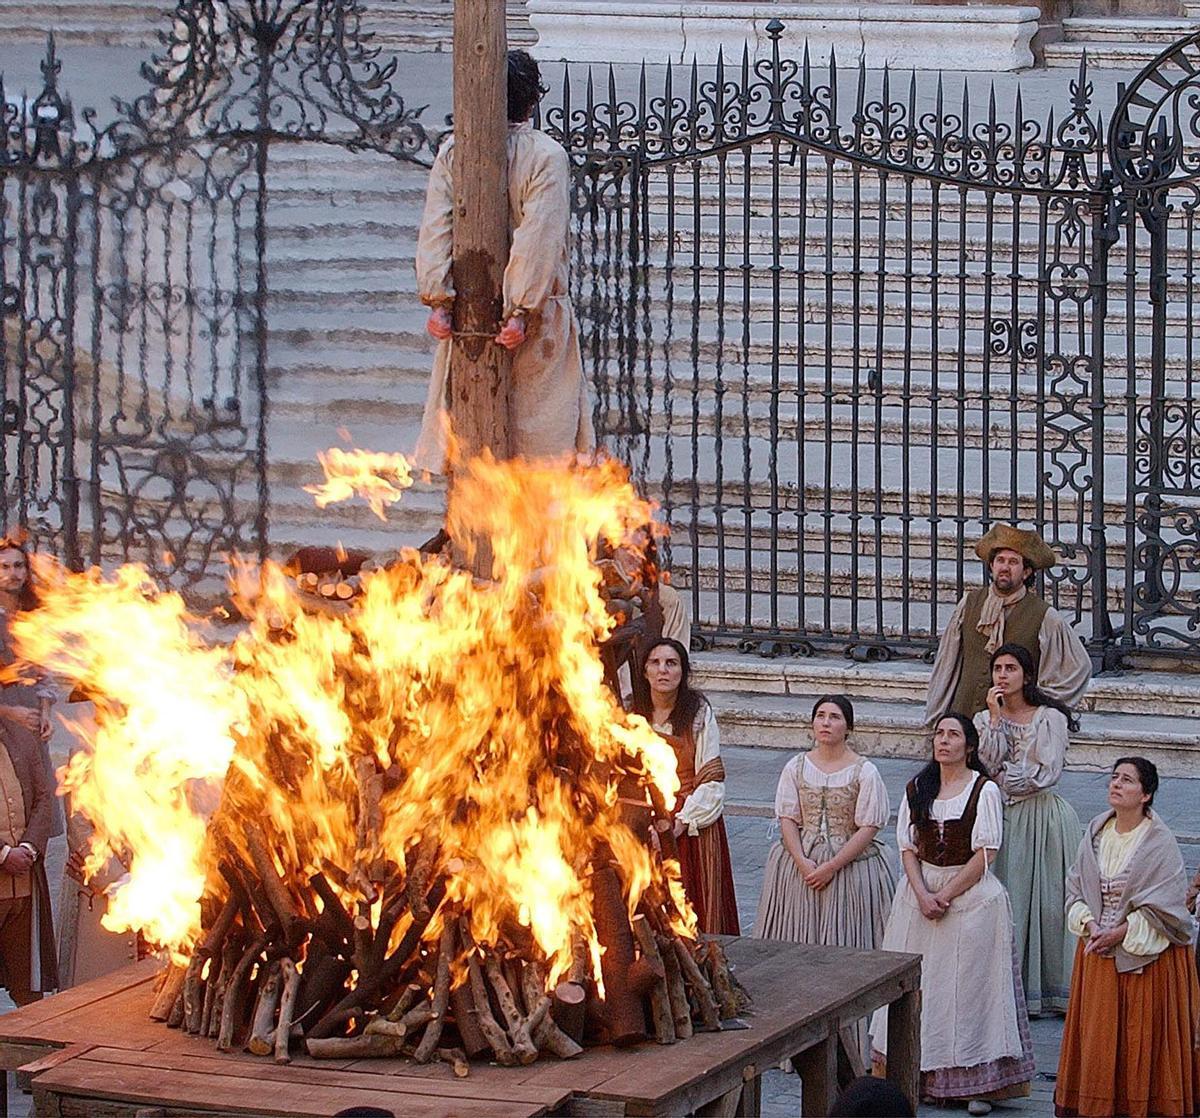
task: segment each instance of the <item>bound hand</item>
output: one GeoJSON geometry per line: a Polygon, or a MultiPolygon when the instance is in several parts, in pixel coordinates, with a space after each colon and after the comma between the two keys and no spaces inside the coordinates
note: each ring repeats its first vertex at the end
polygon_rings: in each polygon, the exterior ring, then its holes
{"type": "Polygon", "coordinates": [[[449,310],[444,307],[435,307],[430,313],[426,326],[427,331],[431,336],[440,341],[450,338],[452,334],[452,318],[449,310]]]}
{"type": "Polygon", "coordinates": [[[684,835],[687,830],[687,824],[679,819],[675,819],[673,826],[673,833],[674,837],[678,838],[684,835]]]}
{"type": "Polygon", "coordinates": [[[42,728],[42,719],[39,711],[32,708],[17,706],[5,706],[0,708],[0,715],[34,733],[40,733],[42,728]]]}
{"type": "Polygon", "coordinates": [[[526,325],[524,316],[514,315],[509,318],[495,338],[496,343],[511,351],[520,346],[526,340],[526,325]]]}
{"type": "Polygon", "coordinates": [[[85,861],[85,854],[79,850],[72,850],[69,855],[64,868],[64,874],[81,885],[86,885],[87,881],[84,869],[85,861]]]}
{"type": "Polygon", "coordinates": [[[40,712],[39,721],[40,722],[39,731],[40,737],[43,742],[48,742],[53,732],[53,723],[49,709],[40,712]]]}
{"type": "Polygon", "coordinates": [[[988,689],[986,696],[986,704],[993,724],[999,723],[1002,717],[1003,697],[1003,692],[999,687],[993,686],[988,689]]]}

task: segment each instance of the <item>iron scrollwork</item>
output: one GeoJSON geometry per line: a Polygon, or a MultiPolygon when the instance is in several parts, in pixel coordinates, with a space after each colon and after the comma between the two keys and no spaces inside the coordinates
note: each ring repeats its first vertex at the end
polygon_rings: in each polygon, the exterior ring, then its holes
{"type": "Polygon", "coordinates": [[[273,147],[319,142],[428,165],[438,138],[396,88],[397,62],[373,45],[357,0],[179,0],[143,73],[147,91],[103,115],[92,107],[76,111],[62,89],[62,63],[50,36],[38,95],[22,103],[0,97],[4,117],[0,137],[0,292],[8,330],[0,340],[4,379],[4,449],[0,467],[6,513],[32,528],[38,546],[56,548],[72,566],[114,557],[139,559],[181,588],[195,588],[212,577],[222,552],[265,550],[267,543],[267,373],[270,344],[265,261],[271,234],[268,192],[273,147]]]}

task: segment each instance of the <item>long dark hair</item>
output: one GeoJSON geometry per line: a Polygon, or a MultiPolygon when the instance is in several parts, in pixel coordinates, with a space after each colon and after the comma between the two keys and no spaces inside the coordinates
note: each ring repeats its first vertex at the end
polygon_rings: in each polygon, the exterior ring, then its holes
{"type": "MultiPolygon", "coordinates": [[[[662,646],[668,646],[678,655],[682,669],[680,682],[670,719],[673,732],[677,735],[690,733],[698,714],[707,703],[703,694],[690,686],[690,661],[688,653],[682,643],[677,640],[665,637],[655,641],[647,650],[642,662],[644,668],[654,650],[662,646]]],[[[635,701],[635,711],[653,722],[653,701],[648,687],[639,688],[639,696],[635,701]]]]}
{"type": "Polygon", "coordinates": [[[1069,731],[1076,732],[1080,729],[1078,719],[1073,711],[1060,701],[1050,696],[1037,685],[1037,674],[1031,653],[1022,645],[1015,643],[1005,643],[995,650],[989,661],[989,679],[996,661],[1000,656],[1007,655],[1013,657],[1021,667],[1023,674],[1022,694],[1025,702],[1034,707],[1043,706],[1058,710],[1066,719],[1069,731]]]}
{"type": "Polygon", "coordinates": [[[17,592],[18,610],[25,611],[32,610],[38,606],[39,600],[34,587],[34,574],[28,551],[24,543],[11,537],[0,536],[0,552],[12,550],[20,553],[24,560],[26,568],[26,577],[21,589],[17,592]]]}
{"type": "MultiPolygon", "coordinates": [[[[941,789],[941,768],[937,760],[930,760],[918,773],[913,781],[914,794],[910,803],[910,814],[913,823],[927,822],[931,816],[932,805],[941,789]]],[[[934,732],[945,719],[953,719],[959,723],[965,736],[967,749],[966,758],[967,767],[987,777],[987,773],[978,756],[979,736],[972,720],[959,712],[949,711],[939,717],[934,725],[934,732]]]]}
{"type": "Polygon", "coordinates": [[[1113,765],[1112,772],[1116,771],[1117,767],[1123,764],[1127,764],[1135,768],[1139,776],[1139,782],[1143,793],[1148,794],[1149,798],[1143,806],[1143,815],[1149,815],[1159,783],[1159,778],[1157,768],[1154,763],[1141,756],[1126,756],[1118,759],[1113,765]]]}

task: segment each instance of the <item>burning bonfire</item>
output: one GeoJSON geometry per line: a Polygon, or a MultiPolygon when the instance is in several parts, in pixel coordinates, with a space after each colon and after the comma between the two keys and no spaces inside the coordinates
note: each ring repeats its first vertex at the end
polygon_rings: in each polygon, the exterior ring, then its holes
{"type": "MultiPolygon", "coordinates": [[[[313,610],[283,568],[236,566],[233,581],[244,622],[234,641],[224,643],[137,568],[76,576],[41,563],[43,607],[13,624],[23,658],[63,675],[96,699],[95,723],[74,728],[88,743],[59,774],[61,786],[92,826],[87,873],[118,857],[128,872],[109,892],[107,928],[138,931],[170,956],[151,1015],[169,1025],[285,1063],[303,1047],[313,1058],[410,1055],[421,1063],[440,1056],[465,1075],[470,1057],[526,1065],[545,1052],[568,1059],[588,1043],[674,1042],[735,1015],[745,1002],[716,943],[700,942],[671,847],[670,809],[678,788],[673,750],[641,718],[623,711],[606,685],[598,649],[612,628],[595,562],[600,545],[639,538],[652,513],[614,463],[574,469],[480,459],[458,476],[446,520],[450,535],[493,556],[492,579],[479,579],[443,560],[405,550],[393,564],[364,574],[344,608],[313,610]]],[[[412,481],[402,458],[345,454],[323,460],[329,478],[319,502],[365,494],[380,514],[412,481]]]]}

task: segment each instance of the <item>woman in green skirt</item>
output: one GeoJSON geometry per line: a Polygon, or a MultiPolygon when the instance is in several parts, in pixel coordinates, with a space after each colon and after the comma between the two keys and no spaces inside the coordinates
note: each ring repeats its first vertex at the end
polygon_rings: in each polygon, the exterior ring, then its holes
{"type": "Polygon", "coordinates": [[[1073,712],[1038,689],[1035,665],[1028,650],[1017,644],[1003,644],[991,656],[992,685],[987,694],[987,709],[974,716],[980,740],[979,757],[1004,794],[1004,840],[993,869],[1009,892],[1013,913],[1015,942],[1030,1016],[1066,1013],[1074,949],[1064,915],[1065,881],[1083,830],[1075,810],[1053,790],[1062,775],[1069,734],[1079,728],[1073,712]]]}

